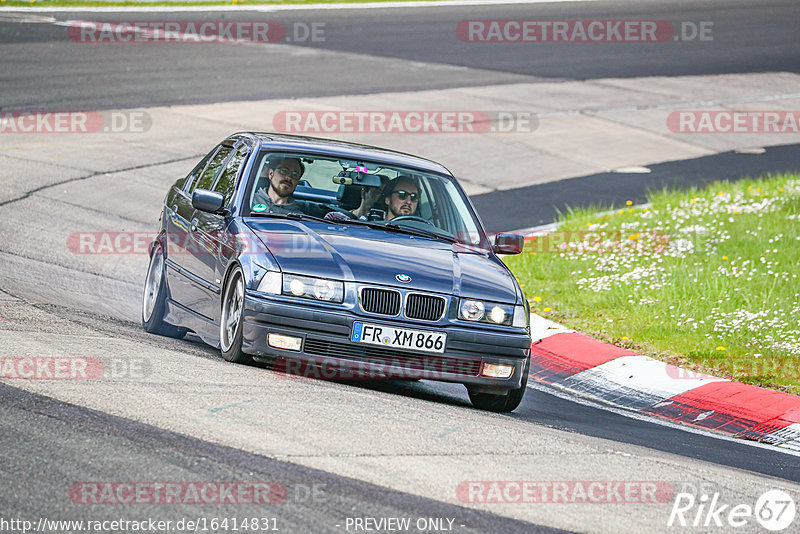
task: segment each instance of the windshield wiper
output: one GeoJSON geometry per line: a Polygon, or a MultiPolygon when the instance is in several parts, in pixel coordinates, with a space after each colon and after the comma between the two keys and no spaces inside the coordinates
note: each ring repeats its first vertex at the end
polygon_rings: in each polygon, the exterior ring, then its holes
{"type": "Polygon", "coordinates": [[[310,220],[323,222],[329,224],[350,224],[361,225],[376,229],[433,238],[450,242],[455,242],[454,237],[450,235],[418,228],[398,225],[398,224],[389,222],[367,221],[359,219],[327,219],[299,212],[283,213],[257,212],[251,212],[251,216],[258,216],[280,218],[285,218],[297,220],[310,220]]]}
{"type": "Polygon", "coordinates": [[[281,213],[259,212],[251,211],[250,216],[270,217],[275,218],[281,218],[297,220],[310,220],[328,223],[333,222],[322,218],[300,212],[281,213]]]}
{"type": "Polygon", "coordinates": [[[454,237],[450,235],[414,227],[402,226],[395,223],[388,222],[380,227],[403,233],[405,233],[445,240],[449,242],[455,242],[454,237]]]}
{"type": "Polygon", "coordinates": [[[445,240],[449,242],[455,242],[454,237],[450,235],[414,227],[402,226],[395,223],[389,222],[367,221],[359,219],[344,219],[340,220],[336,220],[337,223],[356,224],[367,226],[371,228],[407,234],[411,234],[426,237],[445,240]]]}
{"type": "Polygon", "coordinates": [[[408,233],[426,237],[443,238],[450,240],[450,236],[426,230],[410,227],[400,226],[390,222],[367,221],[360,219],[351,219],[338,219],[328,222],[363,225],[371,228],[402,233],[408,233]]]}

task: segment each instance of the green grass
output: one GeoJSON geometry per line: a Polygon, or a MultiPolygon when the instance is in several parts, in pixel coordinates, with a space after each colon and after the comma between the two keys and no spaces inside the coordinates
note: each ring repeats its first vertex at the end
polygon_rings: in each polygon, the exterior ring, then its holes
{"type": "Polygon", "coordinates": [[[48,0],[0,0],[0,10],[4,7],[36,7],[40,8],[57,7],[146,7],[169,6],[173,7],[186,6],[221,6],[225,5],[248,6],[268,4],[318,4],[341,3],[359,3],[389,1],[414,1],[412,0],[235,0],[219,0],[201,1],[191,0],[157,1],[151,2],[128,0],[115,1],[48,0]]]}
{"type": "Polygon", "coordinates": [[[783,175],[729,183],[716,183],[702,190],[664,191],[649,195],[649,208],[629,207],[598,214],[599,209],[572,210],[561,219],[562,226],[553,234],[527,242],[523,255],[505,258],[525,289],[534,312],[598,338],[687,368],[800,394],[800,226],[800,177],[783,175]]]}

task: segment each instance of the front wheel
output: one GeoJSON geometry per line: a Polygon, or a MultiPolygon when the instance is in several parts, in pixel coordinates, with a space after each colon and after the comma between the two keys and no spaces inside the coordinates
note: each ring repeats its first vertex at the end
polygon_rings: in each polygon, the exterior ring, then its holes
{"type": "Polygon", "coordinates": [[[237,266],[230,275],[226,284],[222,299],[220,322],[220,346],[222,355],[225,360],[234,363],[246,364],[252,361],[251,356],[242,352],[243,332],[244,284],[244,279],[241,268],[237,266]]]}
{"type": "Polygon", "coordinates": [[[187,333],[186,329],[173,326],[163,320],[166,310],[166,289],[164,267],[165,266],[163,248],[159,243],[152,254],[145,283],[142,307],[142,318],[143,328],[150,333],[181,339],[187,333]]]}
{"type": "Polygon", "coordinates": [[[526,363],[523,369],[522,383],[520,388],[511,390],[504,394],[474,393],[468,389],[469,398],[475,408],[495,412],[511,412],[519,406],[525,394],[530,368],[530,358],[526,358],[526,363]]]}

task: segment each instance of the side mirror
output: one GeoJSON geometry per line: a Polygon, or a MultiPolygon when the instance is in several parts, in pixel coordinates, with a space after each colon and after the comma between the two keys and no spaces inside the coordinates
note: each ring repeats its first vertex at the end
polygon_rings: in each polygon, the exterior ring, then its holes
{"type": "Polygon", "coordinates": [[[522,252],[524,244],[524,236],[516,234],[506,233],[500,233],[495,236],[495,242],[493,247],[493,251],[498,254],[518,254],[522,252]]]}
{"type": "Polygon", "coordinates": [[[220,193],[203,189],[197,189],[193,192],[192,199],[192,206],[198,210],[211,213],[216,213],[221,210],[224,204],[224,195],[220,193]]]}

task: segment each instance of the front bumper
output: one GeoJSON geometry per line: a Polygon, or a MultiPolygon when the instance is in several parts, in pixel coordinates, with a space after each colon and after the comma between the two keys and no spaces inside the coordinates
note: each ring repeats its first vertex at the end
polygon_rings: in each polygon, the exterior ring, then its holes
{"type": "Polygon", "coordinates": [[[313,302],[306,304],[261,298],[246,294],[243,315],[243,351],[260,361],[276,360],[272,367],[290,374],[316,378],[341,379],[427,379],[461,383],[477,391],[500,392],[519,388],[522,384],[522,374],[530,349],[530,338],[529,334],[438,324],[434,325],[360,314],[344,309],[317,308],[313,302]],[[418,330],[446,332],[447,340],[443,354],[384,347],[349,341],[354,321],[418,330]],[[283,350],[267,345],[267,335],[271,333],[281,334],[302,338],[301,351],[283,350]],[[484,363],[509,365],[515,368],[509,378],[494,378],[481,375],[484,363]]]}

